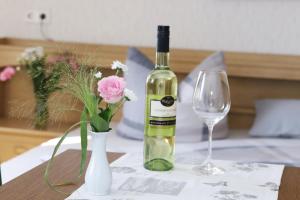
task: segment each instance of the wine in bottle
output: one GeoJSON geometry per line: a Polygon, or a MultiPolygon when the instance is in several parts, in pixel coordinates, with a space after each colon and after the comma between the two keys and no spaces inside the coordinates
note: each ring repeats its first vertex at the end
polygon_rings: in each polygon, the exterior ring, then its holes
{"type": "Polygon", "coordinates": [[[169,26],[158,26],[157,40],[156,63],[154,70],[148,75],[146,85],[146,95],[144,141],[144,167],[149,170],[156,171],[164,171],[171,170],[174,166],[174,150],[175,136],[176,114],[177,84],[177,79],[175,74],[171,70],[169,66],[169,26]]]}

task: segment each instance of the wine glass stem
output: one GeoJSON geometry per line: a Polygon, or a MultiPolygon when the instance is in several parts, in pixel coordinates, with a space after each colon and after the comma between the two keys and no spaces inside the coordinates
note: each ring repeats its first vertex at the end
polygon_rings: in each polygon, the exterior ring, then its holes
{"type": "Polygon", "coordinates": [[[206,162],[209,163],[210,163],[212,155],[212,134],[214,126],[213,124],[208,124],[208,133],[209,131],[208,140],[208,154],[206,162]]]}

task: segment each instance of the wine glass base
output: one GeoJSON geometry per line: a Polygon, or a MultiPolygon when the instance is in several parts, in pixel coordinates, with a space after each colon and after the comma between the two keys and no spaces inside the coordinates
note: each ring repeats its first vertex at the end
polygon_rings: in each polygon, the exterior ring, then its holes
{"type": "Polygon", "coordinates": [[[221,168],[214,165],[213,163],[209,162],[207,163],[206,163],[200,166],[197,166],[192,169],[195,174],[198,175],[220,175],[225,173],[225,170],[221,168]]]}

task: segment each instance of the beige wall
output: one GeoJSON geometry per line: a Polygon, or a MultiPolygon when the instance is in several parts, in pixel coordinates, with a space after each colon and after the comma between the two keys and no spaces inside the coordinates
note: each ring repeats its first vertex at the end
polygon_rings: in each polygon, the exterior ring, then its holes
{"type": "Polygon", "coordinates": [[[27,38],[41,38],[38,25],[26,23],[24,19],[27,11],[41,9],[51,12],[51,22],[46,28],[48,35],[57,40],[90,42],[95,43],[117,44],[145,46],[155,46],[156,24],[170,24],[172,29],[171,35],[172,39],[171,43],[173,47],[200,49],[279,53],[290,54],[300,54],[300,1],[296,0],[146,0],[46,0],[0,0],[0,36],[7,36],[27,38]]]}

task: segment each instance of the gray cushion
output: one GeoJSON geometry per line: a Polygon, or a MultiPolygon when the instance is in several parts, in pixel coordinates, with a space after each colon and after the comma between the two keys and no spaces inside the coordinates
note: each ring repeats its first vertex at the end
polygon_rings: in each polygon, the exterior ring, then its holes
{"type": "MultiPolygon", "coordinates": [[[[224,53],[222,52],[216,52],[208,57],[204,60],[180,83],[179,88],[179,98],[181,102],[188,103],[192,104],[192,100],[194,89],[195,86],[197,81],[198,75],[200,70],[214,70],[219,69],[226,70],[226,67],[224,59],[224,53]]],[[[215,139],[220,139],[224,138],[228,136],[228,128],[227,117],[226,117],[214,126],[213,137],[215,139]]],[[[204,126],[203,135],[203,139],[206,139],[208,134],[208,130],[206,126],[204,126]]]]}
{"type": "Polygon", "coordinates": [[[256,101],[256,117],[253,125],[250,131],[250,136],[263,137],[300,137],[300,100],[290,99],[266,99],[264,100],[260,100],[256,101]]]}
{"type": "Polygon", "coordinates": [[[197,81],[198,75],[200,70],[208,70],[221,69],[225,69],[226,71],[226,66],[224,62],[224,53],[222,52],[216,52],[208,57],[204,60],[191,72],[187,75],[185,79],[183,79],[179,86],[179,97],[181,102],[187,102],[191,103],[195,86],[197,81]]]}
{"type": "MultiPolygon", "coordinates": [[[[142,140],[144,136],[144,120],[145,98],[145,85],[147,76],[154,67],[154,64],[136,48],[129,48],[127,58],[126,64],[128,67],[128,72],[124,75],[127,82],[127,87],[135,92],[138,98],[138,102],[126,102],[123,109],[123,118],[117,128],[117,133],[125,137],[135,139],[142,140]]],[[[191,98],[194,86],[189,86],[193,89],[189,93],[185,93],[186,88],[181,85],[187,83],[181,82],[179,88],[179,94],[184,94],[188,96],[187,97],[183,96],[183,99],[188,99],[185,101],[177,102],[176,131],[176,142],[197,142],[201,140],[203,131],[206,132],[203,125],[198,117],[193,111],[191,102],[191,98]]],[[[217,126],[214,132],[214,138],[224,137],[225,125],[227,128],[227,121],[222,121],[223,126],[217,126]]],[[[194,77],[196,72],[198,74],[197,68],[187,77],[194,77]]],[[[208,58],[211,62],[215,62],[215,59],[208,58]]],[[[220,57],[214,55],[212,56],[220,59],[220,57]]]]}
{"type": "Polygon", "coordinates": [[[128,73],[124,74],[127,84],[127,88],[131,89],[137,96],[138,100],[134,102],[126,102],[123,107],[123,119],[119,124],[117,128],[117,133],[125,137],[135,139],[142,140],[144,135],[144,126],[145,92],[145,87],[146,79],[151,70],[154,68],[154,64],[144,55],[137,49],[132,47],[128,49],[128,53],[126,63],[128,67],[128,73]]]}

